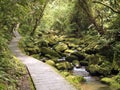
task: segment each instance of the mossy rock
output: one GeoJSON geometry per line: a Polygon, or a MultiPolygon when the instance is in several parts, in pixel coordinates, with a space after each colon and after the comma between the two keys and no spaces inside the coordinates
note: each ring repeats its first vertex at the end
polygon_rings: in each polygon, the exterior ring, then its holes
{"type": "Polygon", "coordinates": [[[61,56],[54,50],[50,48],[44,47],[41,48],[41,53],[45,55],[46,54],[51,55],[51,56],[60,58],[61,56]]]}
{"type": "Polygon", "coordinates": [[[120,71],[115,77],[114,75],[114,80],[120,84],[120,71]]]}
{"type": "Polygon", "coordinates": [[[101,82],[110,86],[111,88],[111,90],[120,90],[120,85],[119,80],[116,80],[120,78],[120,76],[118,75],[116,76],[114,76],[110,78],[106,77],[102,78],[101,81],[101,82]]]}
{"type": "Polygon", "coordinates": [[[48,35],[46,35],[45,40],[49,41],[48,42],[48,45],[52,46],[56,44],[57,42],[58,44],[59,39],[58,41],[58,37],[54,36],[56,35],[50,34],[48,35]]]}
{"type": "Polygon", "coordinates": [[[80,51],[83,49],[79,47],[78,46],[77,50],[80,51]]]}
{"type": "Polygon", "coordinates": [[[60,42],[54,47],[56,51],[61,52],[67,50],[65,49],[69,49],[68,48],[67,44],[60,42]]]}
{"type": "Polygon", "coordinates": [[[101,81],[102,83],[110,85],[115,82],[112,78],[110,78],[104,77],[106,78],[102,78],[101,81]]]}
{"type": "Polygon", "coordinates": [[[104,61],[100,66],[100,70],[99,70],[101,74],[105,75],[103,76],[110,75],[111,74],[112,68],[112,64],[110,62],[106,61],[104,61]]]}
{"type": "Polygon", "coordinates": [[[25,51],[29,53],[29,55],[36,54],[40,52],[40,51],[39,47],[35,46],[33,47],[29,47],[25,48],[25,51]]]}
{"type": "Polygon", "coordinates": [[[66,52],[64,53],[73,53],[74,51],[75,50],[68,49],[64,51],[66,52]]]}
{"type": "Polygon", "coordinates": [[[83,66],[88,66],[88,61],[84,60],[83,60],[81,62],[80,60],[80,65],[83,66]]]}
{"type": "Polygon", "coordinates": [[[87,54],[91,54],[89,55],[96,54],[98,53],[98,50],[96,49],[89,49],[84,52],[87,54]]]}
{"type": "Polygon", "coordinates": [[[53,61],[57,62],[57,61],[59,57],[52,56],[48,54],[45,54],[44,57],[48,59],[52,59],[53,61]]]}
{"type": "Polygon", "coordinates": [[[105,62],[107,63],[104,62],[100,65],[95,64],[97,65],[93,65],[93,64],[88,67],[88,71],[93,75],[101,75],[106,76],[111,74],[112,67],[109,63],[105,62]]]}
{"type": "Polygon", "coordinates": [[[79,84],[80,82],[84,82],[86,80],[81,76],[76,76],[70,75],[67,77],[66,78],[70,83],[79,84]]]}
{"type": "Polygon", "coordinates": [[[40,58],[39,54],[35,54],[31,55],[31,56],[37,59],[41,59],[40,58]]]}
{"type": "Polygon", "coordinates": [[[62,71],[61,74],[65,77],[66,77],[70,75],[70,73],[66,71],[62,71]]]}
{"type": "Polygon", "coordinates": [[[85,58],[85,56],[80,52],[73,52],[75,53],[70,54],[75,56],[78,57],[78,60],[84,60],[85,58]]]}
{"type": "Polygon", "coordinates": [[[74,60],[78,60],[79,58],[78,57],[74,55],[71,55],[66,57],[66,61],[71,62],[74,60]]]}
{"type": "Polygon", "coordinates": [[[59,70],[72,70],[73,68],[72,64],[66,61],[67,62],[60,62],[56,64],[56,68],[59,70]]]}
{"type": "Polygon", "coordinates": [[[80,67],[80,62],[77,60],[73,60],[72,63],[76,68],[80,68],[81,66],[80,67]]]}
{"type": "Polygon", "coordinates": [[[55,66],[55,62],[52,60],[46,60],[46,62],[44,62],[52,66],[55,66]]]}
{"type": "Polygon", "coordinates": [[[89,65],[94,64],[99,64],[103,61],[105,61],[105,58],[103,56],[99,55],[87,55],[86,58],[87,61],[89,61],[89,65]]]}
{"type": "Polygon", "coordinates": [[[98,65],[89,65],[91,66],[87,67],[87,69],[90,73],[90,74],[98,76],[102,74],[99,73],[99,70],[100,66],[98,65]]]}
{"type": "Polygon", "coordinates": [[[69,48],[75,48],[73,49],[78,48],[78,45],[72,44],[74,43],[67,42],[69,48]]]}
{"type": "Polygon", "coordinates": [[[41,40],[39,43],[39,47],[48,47],[48,42],[44,40],[41,40]]]}

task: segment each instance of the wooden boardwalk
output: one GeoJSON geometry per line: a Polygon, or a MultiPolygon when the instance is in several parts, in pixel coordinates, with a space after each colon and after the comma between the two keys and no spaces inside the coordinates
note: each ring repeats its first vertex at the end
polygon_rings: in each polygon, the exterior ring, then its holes
{"type": "Polygon", "coordinates": [[[14,38],[13,39],[10,43],[9,47],[15,56],[25,64],[26,66],[27,67],[32,79],[35,86],[35,89],[38,90],[76,90],[75,87],[74,87],[69,83],[61,76],[55,71],[54,70],[52,67],[32,57],[26,55],[22,53],[18,47],[18,43],[21,37],[20,36],[18,33],[19,32],[15,32],[16,37],[14,38]]]}

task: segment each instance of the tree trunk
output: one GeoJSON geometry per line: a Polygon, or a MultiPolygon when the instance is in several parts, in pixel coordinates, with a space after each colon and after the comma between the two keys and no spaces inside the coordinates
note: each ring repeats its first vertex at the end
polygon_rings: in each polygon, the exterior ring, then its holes
{"type": "Polygon", "coordinates": [[[35,19],[35,23],[31,32],[30,35],[33,36],[38,26],[39,25],[44,14],[44,11],[46,7],[49,0],[47,1],[46,1],[42,9],[42,11],[39,15],[39,17],[35,19]]]}
{"type": "Polygon", "coordinates": [[[91,23],[93,23],[96,29],[100,35],[103,35],[104,33],[103,27],[99,25],[96,21],[96,20],[91,13],[92,13],[90,10],[90,6],[88,5],[87,0],[79,0],[79,4],[80,6],[86,14],[87,15],[89,20],[90,20],[91,23]]]}

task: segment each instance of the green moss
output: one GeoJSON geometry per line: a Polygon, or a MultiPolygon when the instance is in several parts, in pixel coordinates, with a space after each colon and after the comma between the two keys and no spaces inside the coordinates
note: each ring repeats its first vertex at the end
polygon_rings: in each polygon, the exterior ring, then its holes
{"type": "Polygon", "coordinates": [[[76,76],[70,75],[69,76],[65,78],[71,83],[75,84],[79,84],[79,83],[84,81],[86,80],[82,77],[80,76],[76,76]]]}
{"type": "Polygon", "coordinates": [[[91,64],[88,68],[88,70],[91,72],[89,73],[96,75],[94,74],[98,75],[102,75],[106,76],[111,74],[112,67],[110,67],[112,66],[107,63],[104,62],[100,65],[95,64],[97,65],[95,65],[91,64]]]}
{"type": "Polygon", "coordinates": [[[70,54],[75,56],[78,57],[78,60],[84,60],[85,58],[84,54],[80,52],[73,52],[75,53],[70,54]]]}
{"type": "Polygon", "coordinates": [[[81,62],[80,60],[80,65],[84,66],[88,66],[88,61],[84,60],[82,60],[81,62]]]}
{"type": "Polygon", "coordinates": [[[74,55],[71,55],[66,57],[66,61],[71,62],[74,60],[78,60],[78,57],[74,55]]]}
{"type": "Polygon", "coordinates": [[[40,58],[39,54],[35,54],[31,55],[31,56],[37,59],[41,59],[40,58]]]}
{"type": "Polygon", "coordinates": [[[55,62],[52,60],[48,60],[44,63],[46,63],[52,66],[55,66],[55,62]]]}
{"type": "Polygon", "coordinates": [[[65,51],[68,47],[65,43],[60,42],[55,46],[55,50],[59,52],[65,51]]]}
{"type": "Polygon", "coordinates": [[[90,65],[88,68],[89,72],[92,74],[97,74],[95,73],[99,72],[99,70],[100,66],[96,65],[90,65]]]}
{"type": "Polygon", "coordinates": [[[39,45],[39,47],[48,47],[48,42],[45,40],[40,40],[39,45]]]}
{"type": "Polygon", "coordinates": [[[41,49],[41,53],[50,55],[54,57],[59,57],[60,58],[61,57],[56,51],[49,48],[43,47],[41,49]]]}
{"type": "Polygon", "coordinates": [[[106,78],[102,78],[101,81],[103,83],[110,85],[113,83],[115,83],[115,81],[111,78],[110,78],[104,77],[106,78]]]}
{"type": "Polygon", "coordinates": [[[64,53],[73,53],[75,51],[73,50],[68,49],[64,51],[66,52],[64,53]]]}
{"type": "Polygon", "coordinates": [[[2,83],[0,83],[0,90],[7,90],[6,85],[2,83]]]}
{"type": "Polygon", "coordinates": [[[66,62],[61,62],[56,64],[56,68],[59,70],[69,70],[73,68],[74,67],[70,64],[72,63],[66,62]]]}
{"type": "Polygon", "coordinates": [[[61,72],[62,76],[66,77],[70,75],[70,73],[66,71],[63,71],[61,72]]]}
{"type": "Polygon", "coordinates": [[[80,62],[77,60],[73,60],[72,63],[75,67],[80,67],[80,62]]]}
{"type": "Polygon", "coordinates": [[[114,88],[111,90],[119,90],[120,88],[120,78],[119,74],[110,78],[106,77],[101,79],[101,82],[107,84],[112,88],[114,88]]]}

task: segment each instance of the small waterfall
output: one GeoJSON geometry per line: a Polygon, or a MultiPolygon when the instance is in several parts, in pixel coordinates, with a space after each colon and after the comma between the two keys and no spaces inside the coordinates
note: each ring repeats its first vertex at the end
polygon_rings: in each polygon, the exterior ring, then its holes
{"type": "Polygon", "coordinates": [[[86,82],[84,83],[82,83],[81,88],[83,90],[114,90],[112,89],[108,86],[101,83],[100,84],[99,77],[94,77],[89,74],[90,73],[86,71],[85,66],[80,67],[82,68],[78,68],[74,67],[72,72],[74,76],[75,75],[78,75],[83,76],[86,80],[86,82]]]}
{"type": "Polygon", "coordinates": [[[88,73],[83,65],[81,68],[78,68],[74,67],[73,72],[74,75],[78,75],[82,76],[86,79],[87,83],[89,80],[89,82],[97,80],[93,77],[91,75],[90,77],[89,71],[88,73]]]}

